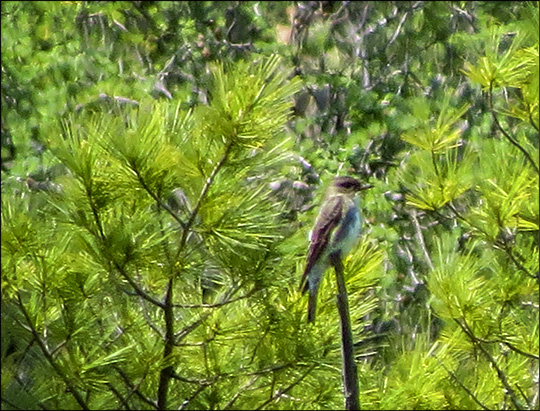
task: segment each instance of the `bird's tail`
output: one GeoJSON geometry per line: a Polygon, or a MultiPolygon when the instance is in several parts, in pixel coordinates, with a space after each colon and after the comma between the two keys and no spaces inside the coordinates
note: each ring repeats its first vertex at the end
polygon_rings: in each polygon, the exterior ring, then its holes
{"type": "Polygon", "coordinates": [[[318,291],[324,270],[324,267],[316,265],[317,266],[312,267],[310,271],[305,273],[305,282],[301,285],[302,289],[302,293],[309,291],[308,310],[308,322],[315,322],[316,312],[317,297],[318,291]]]}

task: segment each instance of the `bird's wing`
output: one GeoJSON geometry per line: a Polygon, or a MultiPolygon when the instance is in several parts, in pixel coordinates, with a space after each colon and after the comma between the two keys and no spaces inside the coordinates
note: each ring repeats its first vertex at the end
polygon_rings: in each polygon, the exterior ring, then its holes
{"type": "Polygon", "coordinates": [[[317,219],[317,221],[312,233],[311,243],[308,255],[306,267],[302,278],[301,285],[304,292],[307,290],[307,278],[309,273],[319,258],[326,248],[332,235],[333,230],[338,226],[341,219],[343,206],[343,200],[342,196],[335,196],[327,201],[321,210],[317,219]]]}

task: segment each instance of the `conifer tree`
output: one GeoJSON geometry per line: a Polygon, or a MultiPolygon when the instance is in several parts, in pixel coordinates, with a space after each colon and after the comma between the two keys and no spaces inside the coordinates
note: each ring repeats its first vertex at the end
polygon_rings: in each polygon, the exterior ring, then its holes
{"type": "Polygon", "coordinates": [[[414,125],[401,136],[415,148],[395,178],[402,182],[406,202],[401,210],[411,220],[411,278],[416,279],[401,316],[409,319],[409,326],[393,336],[392,340],[403,345],[403,354],[393,357],[397,363],[389,369],[387,395],[382,398],[381,408],[391,407],[399,401],[405,401],[405,409],[438,409],[448,407],[456,409],[534,409],[538,407],[538,179],[538,36],[538,17],[535,13],[523,21],[509,45],[502,45],[507,28],[493,30],[490,37],[482,43],[485,53],[467,64],[464,71],[470,80],[482,87],[486,100],[473,107],[448,88],[442,101],[431,103],[421,96],[411,102],[414,125]],[[470,130],[465,114],[492,126],[482,128],[479,121],[474,121],[470,130]]]}
{"type": "MultiPolygon", "coordinates": [[[[3,317],[17,333],[4,338],[20,355],[2,368],[16,380],[6,386],[5,399],[10,404],[28,403],[28,407],[101,409],[106,408],[262,408],[279,401],[286,407],[285,395],[317,367],[316,357],[326,358],[328,353],[303,353],[313,347],[314,334],[307,339],[299,318],[305,310],[297,297],[295,271],[287,259],[284,238],[291,235],[280,218],[283,205],[274,197],[268,183],[290,155],[281,131],[290,113],[291,97],[298,88],[297,80],[287,80],[276,57],[250,64],[242,62],[226,70],[222,65],[214,66],[211,104],[183,111],[179,104],[156,103],[120,109],[119,115],[86,111],[63,120],[60,129],[50,131],[49,146],[65,172],[57,181],[61,190],[39,192],[39,202],[31,203],[24,198],[3,203],[4,303],[8,311],[3,317]],[[33,395],[16,398],[20,384],[33,395]]],[[[335,373],[330,383],[339,385],[340,373],[335,373]]],[[[334,360],[339,365],[339,347],[335,347],[334,360]]],[[[328,349],[329,340],[318,345],[328,349]]]]}

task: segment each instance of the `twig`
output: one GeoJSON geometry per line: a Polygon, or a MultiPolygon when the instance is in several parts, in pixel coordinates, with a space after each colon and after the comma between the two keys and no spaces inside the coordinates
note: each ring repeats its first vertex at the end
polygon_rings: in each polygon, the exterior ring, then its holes
{"type": "Polygon", "coordinates": [[[536,130],[538,133],[539,129],[539,125],[534,122],[534,118],[532,116],[532,111],[528,106],[529,116],[529,120],[531,124],[536,130]]]}
{"type": "Polygon", "coordinates": [[[401,18],[401,19],[394,33],[388,43],[387,46],[392,44],[397,38],[401,30],[403,25],[409,14],[409,12],[405,12],[401,18]]]}
{"type": "Polygon", "coordinates": [[[108,386],[113,393],[119,400],[123,405],[124,407],[124,409],[129,410],[131,409],[129,405],[129,404],[125,398],[123,398],[119,391],[115,388],[113,384],[109,383],[105,384],[108,386]]]}
{"type": "Polygon", "coordinates": [[[517,353],[524,356],[535,360],[538,361],[540,360],[540,357],[537,355],[526,352],[520,349],[519,349],[508,342],[506,341],[501,341],[502,343],[508,347],[508,348],[517,353]]]}
{"type": "Polygon", "coordinates": [[[192,323],[187,326],[175,335],[175,344],[179,344],[182,339],[183,339],[190,333],[194,330],[205,320],[210,316],[210,313],[206,313],[200,318],[196,320],[192,323]]]}
{"type": "Polygon", "coordinates": [[[141,288],[128,274],[116,261],[112,261],[115,267],[126,281],[128,282],[138,295],[155,305],[161,308],[165,308],[163,303],[158,300],[150,295],[141,288]]]}
{"type": "Polygon", "coordinates": [[[186,223],[182,221],[182,219],[160,198],[150,189],[143,178],[138,169],[131,167],[132,171],[136,174],[139,182],[145,191],[155,200],[158,205],[169,213],[169,215],[179,223],[181,227],[185,229],[186,223]]]}
{"type": "Polygon", "coordinates": [[[259,378],[256,374],[253,378],[241,387],[240,387],[236,393],[227,404],[224,405],[222,409],[225,410],[230,408],[239,397],[242,393],[258,381],[259,378]]]}
{"type": "Polygon", "coordinates": [[[185,224],[181,239],[179,248],[177,253],[177,257],[186,243],[187,237],[190,229],[198,213],[203,201],[207,194],[216,176],[228,159],[231,150],[233,145],[233,141],[231,140],[226,147],[224,153],[222,157],[208,178],[191,213],[189,218],[185,224]]]}
{"type": "Polygon", "coordinates": [[[478,404],[481,408],[485,410],[489,410],[489,408],[487,407],[479,401],[472,391],[467,388],[458,378],[453,372],[448,369],[440,359],[436,356],[435,357],[439,363],[446,371],[459,386],[472,398],[474,402],[478,404]]]}
{"type": "MultiPolygon", "coordinates": [[[[147,293],[133,280],[119,263],[111,259],[113,264],[118,271],[124,279],[128,282],[138,295],[155,305],[163,308],[162,303],[147,293]]],[[[107,246],[107,241],[102,225],[97,208],[93,200],[92,192],[89,187],[86,187],[86,193],[94,218],[96,224],[99,232],[99,238],[105,247],[107,246]]],[[[89,230],[92,235],[94,235],[91,230],[89,230]]]]}
{"type": "Polygon", "coordinates": [[[294,381],[288,386],[282,390],[278,390],[275,394],[255,409],[260,410],[273,401],[279,398],[285,394],[301,382],[304,378],[308,376],[311,371],[315,368],[316,364],[312,364],[304,374],[300,377],[294,381]]]}
{"type": "Polygon", "coordinates": [[[421,228],[416,215],[416,211],[413,209],[410,214],[415,230],[417,240],[424,255],[424,257],[429,267],[432,271],[434,270],[434,266],[432,262],[426,247],[423,236],[421,230],[421,228]]]}
{"type": "Polygon", "coordinates": [[[479,337],[475,337],[477,341],[484,343],[491,344],[502,344],[506,345],[509,349],[519,354],[524,356],[538,361],[540,358],[538,355],[532,354],[524,351],[516,347],[510,343],[502,339],[487,340],[479,337]]]}
{"type": "Polygon", "coordinates": [[[7,399],[3,397],[2,396],[1,401],[5,403],[11,408],[15,410],[22,410],[26,409],[27,406],[20,407],[16,405],[7,399]]]}
{"type": "Polygon", "coordinates": [[[145,379],[144,375],[137,384],[133,383],[128,376],[121,368],[117,366],[112,366],[120,375],[124,381],[124,383],[128,386],[131,391],[126,399],[126,402],[134,393],[142,401],[149,405],[153,408],[157,409],[157,403],[151,400],[144,395],[140,392],[139,387],[145,379]]]}
{"type": "Polygon", "coordinates": [[[184,401],[180,407],[179,406],[179,410],[183,410],[186,409],[191,401],[199,395],[203,390],[209,386],[210,385],[202,385],[197,389],[193,395],[184,401]]]}
{"type": "MultiPolygon", "coordinates": [[[[470,221],[467,220],[464,216],[459,213],[451,201],[448,204],[451,211],[454,213],[455,217],[468,224],[480,232],[493,244],[495,248],[501,249],[505,251],[509,257],[519,270],[523,271],[526,275],[532,278],[539,278],[532,273],[528,271],[525,266],[519,262],[512,252],[511,247],[510,249],[505,241],[502,246],[497,246],[490,236],[485,230],[480,227],[475,225],[470,221]]],[[[441,218],[447,218],[439,213],[437,213],[441,218]]],[[[519,258],[520,257],[518,253],[519,258]]]]}
{"type": "Polygon", "coordinates": [[[499,122],[494,109],[493,100],[493,82],[494,81],[490,82],[489,95],[488,99],[491,113],[494,121],[498,129],[509,142],[516,147],[521,151],[537,173],[540,171],[537,164],[536,164],[527,150],[523,147],[512,137],[504,130],[499,122]]]}
{"type": "Polygon", "coordinates": [[[137,10],[145,19],[151,27],[152,30],[155,35],[158,36],[161,34],[155,22],[147,11],[147,10],[143,8],[143,7],[141,3],[143,2],[139,0],[137,1],[133,1],[131,2],[137,10]]]}
{"type": "Polygon", "coordinates": [[[184,377],[180,376],[176,371],[171,372],[171,377],[176,380],[187,383],[193,384],[204,385],[208,385],[210,381],[206,380],[197,380],[184,377]]]}
{"type": "Polygon", "coordinates": [[[519,262],[512,252],[512,250],[505,241],[503,248],[514,264],[529,277],[538,279],[538,277],[529,271],[523,264],[519,262]]]}
{"type": "Polygon", "coordinates": [[[483,346],[481,342],[473,333],[470,329],[463,317],[463,323],[457,319],[455,319],[456,322],[463,331],[469,338],[474,345],[480,349],[480,351],[495,370],[499,379],[504,387],[506,392],[509,396],[512,403],[516,409],[520,410],[522,407],[519,402],[513,389],[510,385],[504,372],[500,368],[493,357],[490,354],[483,346]]]}

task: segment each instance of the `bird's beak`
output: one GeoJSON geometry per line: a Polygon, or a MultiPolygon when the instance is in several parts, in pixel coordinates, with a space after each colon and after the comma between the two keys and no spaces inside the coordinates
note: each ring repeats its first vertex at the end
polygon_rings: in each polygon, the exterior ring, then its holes
{"type": "Polygon", "coordinates": [[[369,189],[375,186],[371,185],[372,184],[363,184],[359,189],[358,191],[361,191],[369,189]]]}

